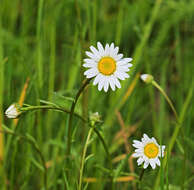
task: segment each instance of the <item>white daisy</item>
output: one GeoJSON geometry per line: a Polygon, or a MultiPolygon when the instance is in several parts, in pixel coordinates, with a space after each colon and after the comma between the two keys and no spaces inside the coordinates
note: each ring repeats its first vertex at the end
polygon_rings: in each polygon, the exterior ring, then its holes
{"type": "Polygon", "coordinates": [[[90,46],[90,48],[91,52],[87,51],[86,50],[86,55],[90,58],[84,59],[85,64],[84,62],[83,66],[89,69],[83,73],[85,74],[87,78],[91,78],[95,77],[93,84],[96,85],[98,84],[98,90],[101,91],[103,87],[105,92],[107,92],[110,84],[111,89],[114,91],[115,87],[120,88],[122,88],[118,79],[123,80],[130,77],[129,76],[126,72],[127,72],[131,69],[128,69],[133,65],[130,63],[132,60],[132,58],[123,58],[123,54],[118,53],[119,49],[118,47],[114,47],[114,43],[111,43],[111,45],[107,44],[106,45],[104,49],[102,45],[99,41],[97,44],[98,49],[97,50],[94,46],[90,46]]]}
{"type": "Polygon", "coordinates": [[[136,149],[134,155],[133,153],[133,157],[137,157],[138,158],[137,162],[139,166],[140,165],[144,162],[144,166],[143,164],[144,169],[148,167],[149,163],[151,165],[152,169],[155,169],[157,164],[159,167],[160,165],[160,161],[159,157],[163,157],[164,155],[164,151],[165,147],[164,145],[162,146],[158,145],[158,144],[155,138],[154,137],[150,138],[145,134],[144,133],[142,140],[143,141],[133,140],[133,145],[136,149]]]}
{"type": "Polygon", "coordinates": [[[18,117],[21,113],[21,111],[19,111],[20,106],[18,104],[14,103],[15,104],[10,105],[6,111],[5,110],[5,115],[9,118],[14,119],[18,117]]]}

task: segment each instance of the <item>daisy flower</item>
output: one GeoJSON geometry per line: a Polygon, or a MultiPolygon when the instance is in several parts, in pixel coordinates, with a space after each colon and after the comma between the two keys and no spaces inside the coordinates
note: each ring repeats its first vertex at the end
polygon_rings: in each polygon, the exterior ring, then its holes
{"type": "Polygon", "coordinates": [[[159,167],[160,165],[160,161],[159,157],[163,157],[164,155],[164,151],[165,147],[164,145],[162,146],[158,145],[158,144],[155,138],[154,137],[150,138],[145,134],[144,134],[142,139],[141,140],[143,141],[133,140],[133,145],[136,149],[134,155],[133,153],[133,157],[134,157],[138,158],[137,162],[139,166],[140,165],[144,162],[144,164],[143,166],[145,170],[147,168],[149,164],[151,165],[152,169],[155,169],[157,164],[159,167]]]}
{"type": "Polygon", "coordinates": [[[89,69],[83,73],[86,75],[86,78],[91,78],[95,77],[93,84],[96,85],[98,84],[98,89],[100,92],[103,88],[106,93],[108,91],[109,87],[110,86],[113,91],[114,91],[116,87],[121,89],[121,85],[118,79],[123,80],[124,80],[130,76],[126,73],[130,70],[129,68],[133,65],[130,63],[132,60],[132,58],[123,58],[123,54],[119,54],[119,47],[115,47],[113,42],[111,45],[107,44],[106,43],[105,49],[99,41],[97,44],[97,48],[93,47],[95,46],[90,46],[90,48],[91,52],[87,51],[86,50],[86,55],[90,58],[84,59],[85,64],[84,62],[83,66],[89,69]]]}

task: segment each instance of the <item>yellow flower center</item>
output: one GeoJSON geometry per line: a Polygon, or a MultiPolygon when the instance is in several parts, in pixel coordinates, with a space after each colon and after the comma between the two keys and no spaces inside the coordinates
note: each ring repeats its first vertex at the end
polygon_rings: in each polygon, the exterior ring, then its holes
{"type": "Polygon", "coordinates": [[[147,144],[144,148],[144,154],[149,158],[155,158],[158,154],[159,150],[158,146],[153,143],[151,143],[147,144]]]}
{"type": "Polygon", "coordinates": [[[116,69],[116,63],[114,59],[110,57],[103,57],[103,59],[102,57],[98,63],[98,68],[99,72],[105,75],[110,75],[114,73],[116,69]]]}

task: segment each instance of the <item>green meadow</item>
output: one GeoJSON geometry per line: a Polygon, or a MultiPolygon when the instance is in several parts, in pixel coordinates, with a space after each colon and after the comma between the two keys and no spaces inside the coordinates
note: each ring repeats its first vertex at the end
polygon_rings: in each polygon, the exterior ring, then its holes
{"type": "Polygon", "coordinates": [[[44,0],[0,0],[0,190],[190,190],[194,189],[194,64],[194,0],[44,0]],[[113,91],[109,87],[108,92],[98,91],[98,87],[93,85],[94,79],[87,80],[83,73],[88,69],[83,67],[86,56],[85,51],[90,51],[90,45],[97,47],[97,42],[101,42],[103,46],[113,43],[119,47],[119,53],[123,53],[124,57],[131,57],[133,65],[128,73],[130,77],[121,81],[121,87],[113,91]],[[158,144],[166,146],[164,156],[160,158],[161,166],[154,169],[150,166],[143,170],[143,164],[138,166],[137,159],[132,156],[135,150],[132,145],[134,140],[141,140],[144,133],[157,139],[158,144]],[[6,109],[13,103],[17,103],[19,114],[18,119],[11,119],[5,116],[6,109]],[[154,79],[149,83],[142,81],[140,76],[145,73],[152,75],[154,79]]]}

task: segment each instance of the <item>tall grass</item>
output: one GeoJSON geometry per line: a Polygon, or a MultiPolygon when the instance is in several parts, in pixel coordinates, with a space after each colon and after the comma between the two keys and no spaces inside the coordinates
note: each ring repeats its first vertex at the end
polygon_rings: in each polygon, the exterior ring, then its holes
{"type": "Polygon", "coordinates": [[[163,189],[167,190],[192,189],[194,176],[193,160],[194,132],[192,127],[194,123],[193,93],[194,79],[193,75],[194,67],[193,61],[194,37],[194,2],[190,0],[177,1],[173,0],[165,1],[159,0],[129,1],[125,0],[117,1],[100,0],[86,1],[75,0],[59,1],[47,0],[31,1],[17,0],[11,2],[7,0],[1,0],[0,5],[0,157],[3,161],[0,166],[0,189],[13,190],[19,189],[24,190],[45,189],[45,175],[49,190],[65,189],[69,190],[80,189],[110,189],[135,190],[140,186],[144,189],[163,189]],[[76,105],[75,112],[84,118],[88,117],[90,112],[99,112],[102,122],[95,127],[97,131],[90,136],[90,127],[78,117],[73,116],[72,123],[72,129],[70,164],[67,160],[67,146],[69,114],[59,111],[49,110],[31,111],[23,114],[16,123],[4,117],[4,111],[11,103],[16,102],[23,97],[24,104],[37,105],[46,104],[50,106],[60,106],[70,111],[73,99],[78,91],[84,79],[82,66],[86,51],[90,45],[96,46],[97,41],[104,43],[115,42],[126,57],[132,57],[134,66],[130,72],[131,77],[121,83],[122,87],[115,92],[109,91],[108,93],[100,92],[91,83],[85,90],[76,105]],[[131,156],[133,149],[131,145],[133,139],[140,139],[143,133],[156,137],[159,142],[166,145],[166,154],[161,167],[154,170],[149,168],[145,171],[140,185],[138,180],[141,170],[131,156]],[[150,73],[170,98],[178,114],[179,120],[178,124],[170,107],[165,99],[157,89],[140,81],[140,73],[150,73]],[[110,156],[112,160],[112,170],[110,166],[110,156]],[[108,155],[106,150],[108,146],[108,155]]]}

